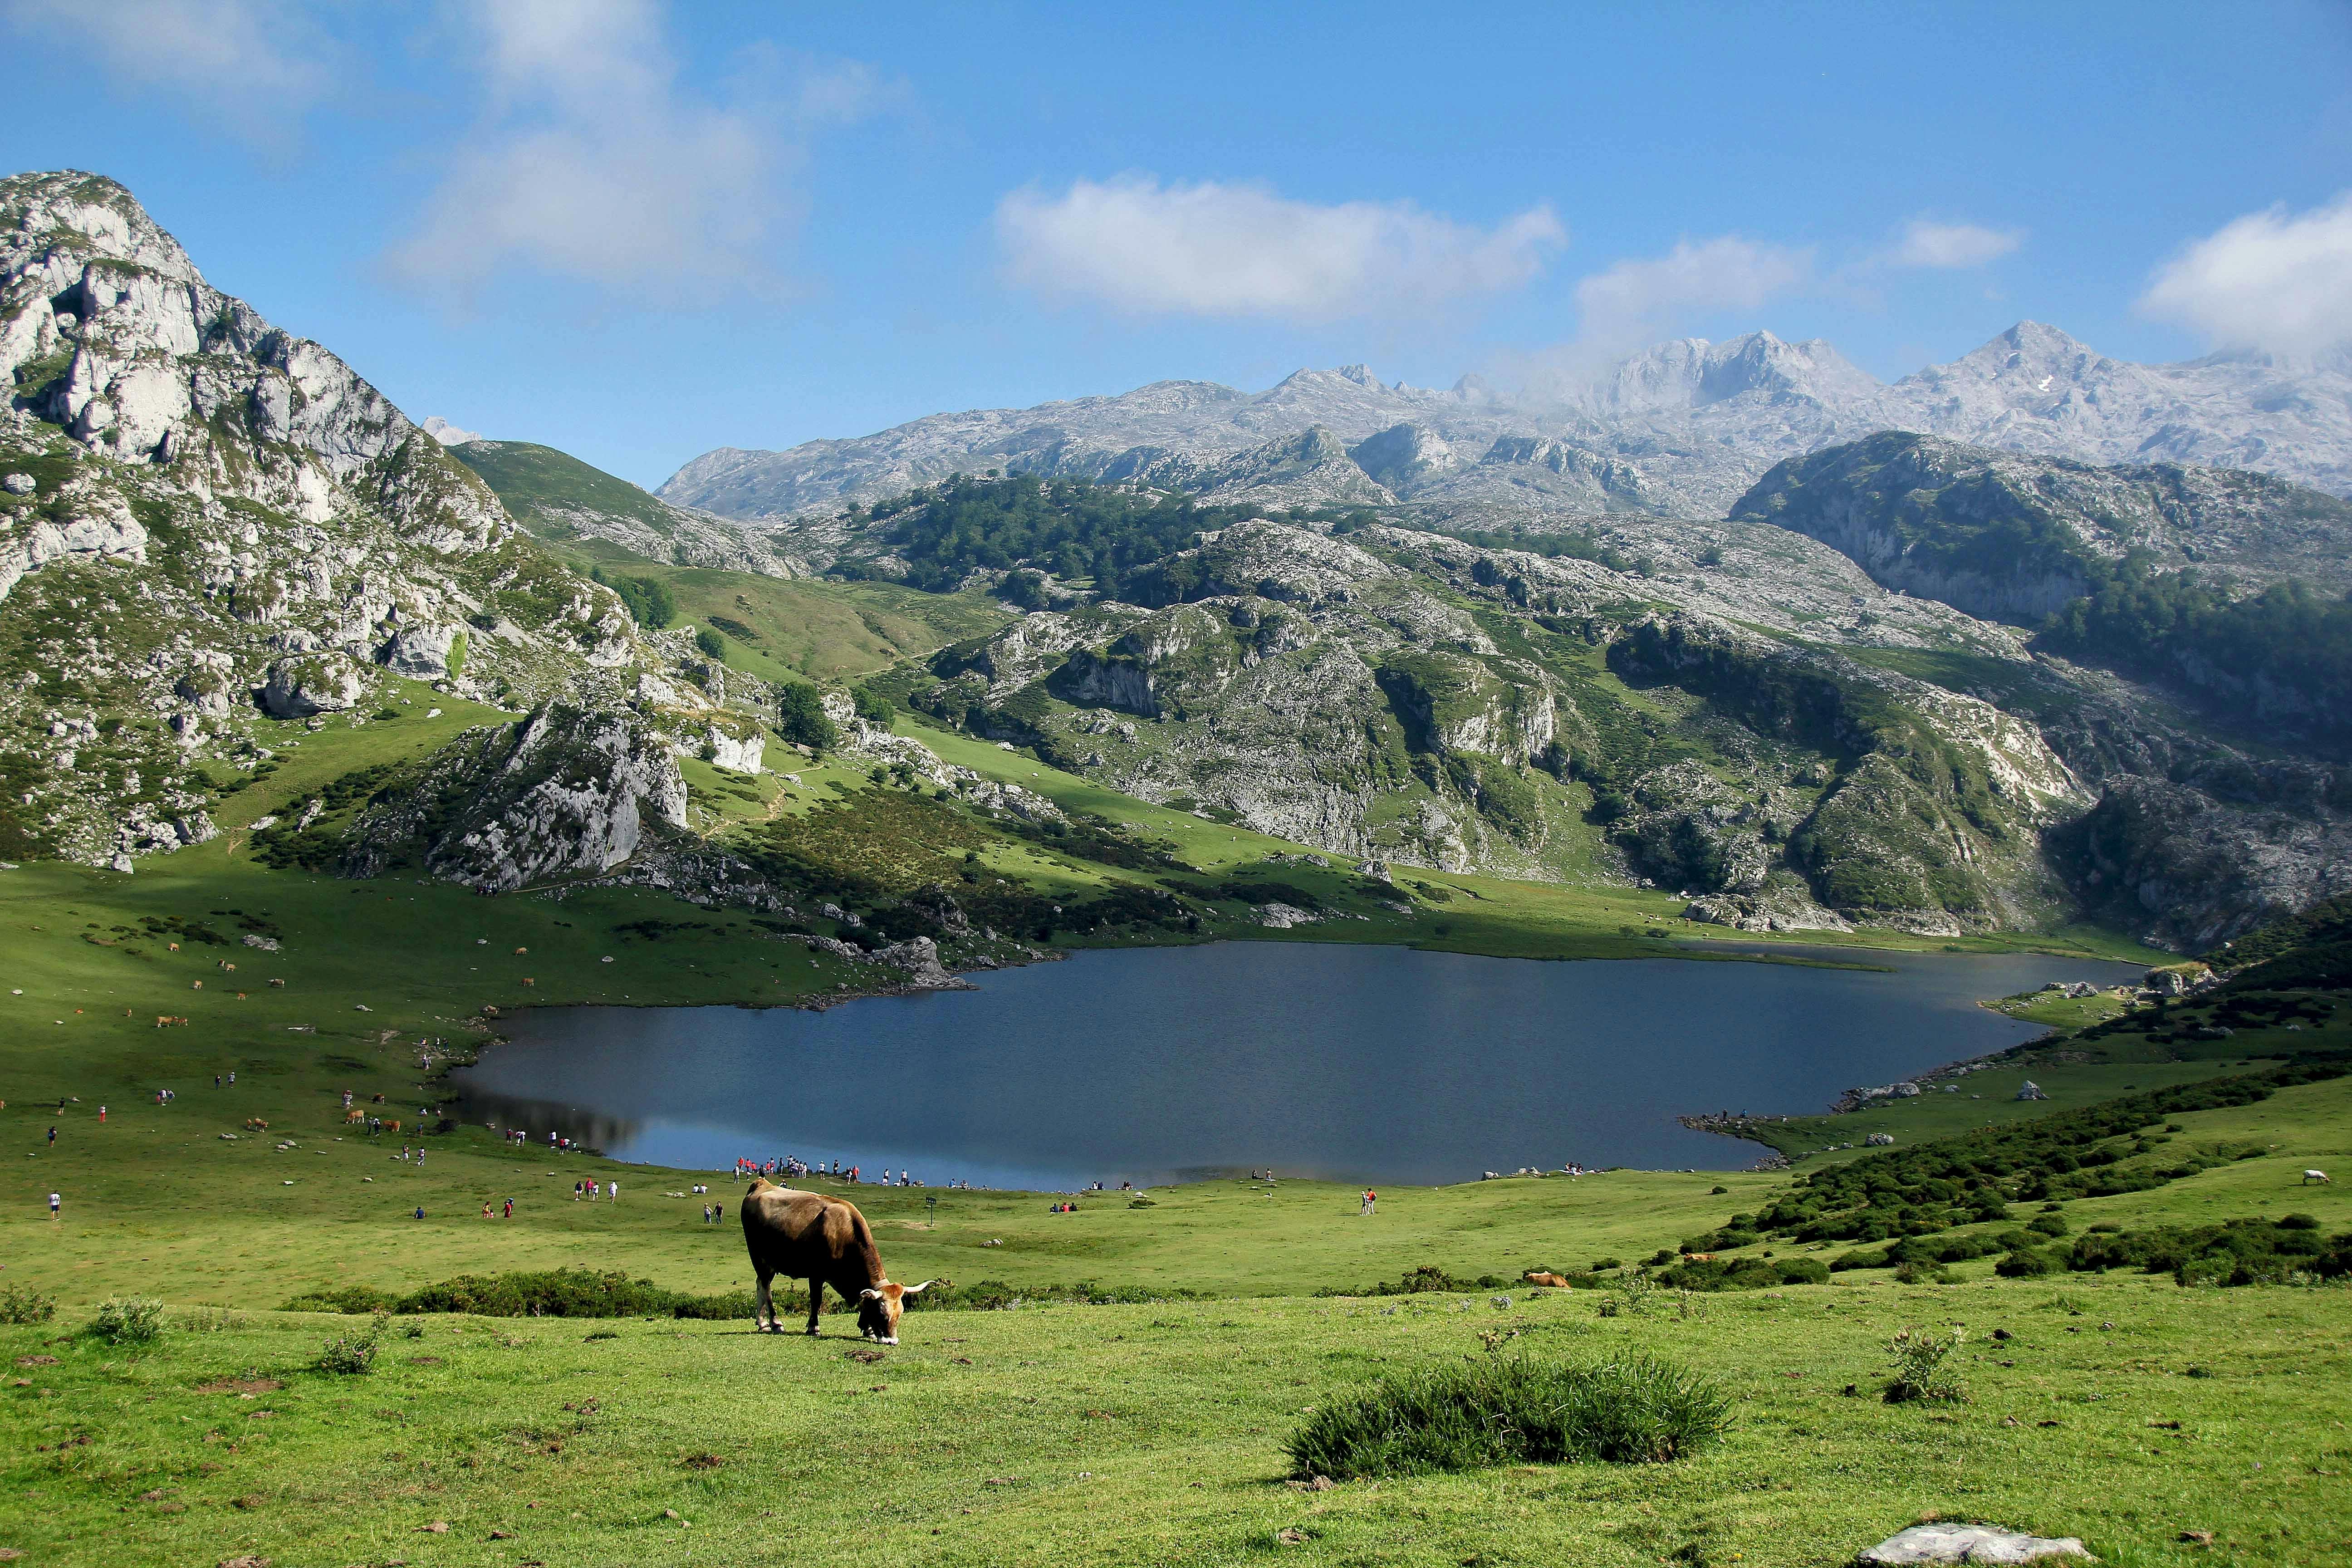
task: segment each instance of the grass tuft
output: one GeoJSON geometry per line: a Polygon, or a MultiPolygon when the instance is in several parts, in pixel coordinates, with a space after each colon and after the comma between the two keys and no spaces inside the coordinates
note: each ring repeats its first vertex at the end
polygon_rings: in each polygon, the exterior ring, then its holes
{"type": "Polygon", "coordinates": [[[1718,1440],[1728,1425],[1730,1399],[1711,1379],[1647,1355],[1591,1365],[1490,1357],[1385,1378],[1362,1392],[1327,1404],[1286,1442],[1294,1475],[1344,1479],[1488,1468],[1517,1463],[1661,1463],[1681,1458],[1718,1440]]]}

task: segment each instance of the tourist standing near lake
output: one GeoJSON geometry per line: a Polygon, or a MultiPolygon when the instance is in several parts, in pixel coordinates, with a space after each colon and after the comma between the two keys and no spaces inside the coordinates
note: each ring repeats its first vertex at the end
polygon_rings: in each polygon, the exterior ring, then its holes
{"type": "Polygon", "coordinates": [[[48,1195],[49,1213],[54,1223],[59,1219],[61,1202],[61,1194],[54,1191],[48,1195]]]}
{"type": "Polygon", "coordinates": [[[1377,1194],[1374,1190],[1368,1188],[1363,1193],[1360,1203],[1360,1216],[1370,1216],[1375,1213],[1377,1194]]]}

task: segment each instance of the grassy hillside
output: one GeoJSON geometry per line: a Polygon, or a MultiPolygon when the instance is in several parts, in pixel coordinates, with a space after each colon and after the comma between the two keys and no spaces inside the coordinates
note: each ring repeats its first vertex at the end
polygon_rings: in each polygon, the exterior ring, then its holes
{"type": "Polygon", "coordinates": [[[599,567],[610,577],[640,577],[665,584],[676,606],[676,622],[715,629],[725,640],[723,662],[765,679],[849,680],[875,673],[961,640],[992,632],[1011,619],[1010,614],[980,595],[929,595],[883,583],[842,584],[651,562],[605,540],[576,540],[550,545],[552,552],[582,572],[599,567]]]}
{"type": "Polygon", "coordinates": [[[580,510],[632,518],[664,535],[673,531],[673,510],[640,488],[557,449],[528,442],[477,440],[450,448],[451,454],[484,479],[511,514],[535,532],[563,538],[575,531],[562,521],[561,512],[580,510]]]}

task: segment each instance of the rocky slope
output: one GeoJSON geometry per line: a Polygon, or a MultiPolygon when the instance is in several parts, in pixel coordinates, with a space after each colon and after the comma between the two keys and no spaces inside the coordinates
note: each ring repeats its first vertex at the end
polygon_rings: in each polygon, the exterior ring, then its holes
{"type": "Polygon", "coordinates": [[[2042,827],[2079,816],[2092,799],[2028,722],[1895,668],[1905,654],[2024,665],[2016,639],[1942,606],[1887,595],[1832,551],[1764,526],[1643,522],[1648,574],[1378,525],[1345,534],[1261,519],[1216,531],[1164,563],[1171,603],[1073,602],[943,654],[905,692],[916,707],[984,735],[1023,744],[1132,794],[1351,854],[1396,863],[1584,879],[1630,879],[1689,893],[1708,918],[1762,926],[1874,921],[1939,931],[2037,923],[2065,901],[2037,846],[2042,827]]]}
{"type": "Polygon", "coordinates": [[[206,283],[185,252],[110,180],[67,172],[0,180],[0,359],[13,393],[0,424],[0,854],[59,856],[129,868],[135,856],[208,837],[211,790],[257,766],[303,728],[370,722],[392,679],[419,680],[519,710],[556,698],[610,711],[631,708],[690,736],[718,710],[689,642],[642,637],[616,595],[561,568],[522,534],[481,480],[324,347],[290,335],[206,283]]]}
{"type": "Polygon", "coordinates": [[[2258,473],[2167,464],[2100,467],[1891,431],[1779,464],[1732,506],[1732,516],[1786,527],[1822,541],[1860,563],[1883,585],[1944,601],[1979,616],[2038,621],[2093,590],[2099,567],[2139,552],[2156,571],[2216,567],[2253,584],[2291,578],[2338,594],[2352,584],[2352,502],[2258,473]]]}
{"type": "Polygon", "coordinates": [[[1687,339],[1653,347],[1587,384],[1539,387],[1507,397],[1472,378],[1445,392],[1385,384],[1363,366],[1301,371],[1260,395],[1198,382],[1162,382],[1125,394],[1013,409],[937,415],[860,439],[815,441],[782,452],[719,448],[690,462],[659,489],[664,500],[743,521],[783,519],[903,492],[956,473],[1025,472],[1298,502],[1394,499],[1436,509],[1620,510],[1717,516],[1778,460],[1885,429],[1916,430],[1993,447],[2103,463],[2165,461],[2249,468],[2339,495],[2352,495],[2352,362],[2299,367],[2246,356],[2149,367],[2109,359],[2048,326],[2024,321],[1960,360],[1883,385],[1822,342],[1790,343],[1763,331],[1719,344],[1687,339]]]}
{"type": "MultiPolygon", "coordinates": [[[[1059,552],[935,581],[968,587],[997,581],[1023,618],[895,679],[893,691],[939,720],[1042,754],[1130,794],[1363,858],[1565,879],[1633,879],[1686,892],[1704,918],[1759,926],[1868,921],[1943,931],[2040,924],[2086,909],[2168,943],[2200,946],[2335,888],[2344,879],[2352,777],[2326,762],[2234,740],[2157,690],[2035,648],[2032,635],[1874,579],[1868,551],[1844,552],[1757,509],[1711,524],[1630,513],[1550,517],[1520,530],[1457,536],[1366,519],[1428,520],[1412,507],[1351,502],[1307,518],[1219,508],[1157,563],[1103,584],[1053,575],[1059,552]]],[[[2257,577],[2318,558],[2342,502],[2253,476],[2178,469],[2100,470],[1889,436],[1821,460],[1825,474],[1885,475],[1888,493],[1937,513],[1902,476],[1947,475],[1953,494],[2035,501],[2039,523],[2088,560],[2128,544],[2238,563],[2257,577]]],[[[969,482],[792,531],[846,576],[890,576],[996,517],[1045,548],[1058,535],[1028,510],[1055,492],[1007,479],[969,482]]]]}

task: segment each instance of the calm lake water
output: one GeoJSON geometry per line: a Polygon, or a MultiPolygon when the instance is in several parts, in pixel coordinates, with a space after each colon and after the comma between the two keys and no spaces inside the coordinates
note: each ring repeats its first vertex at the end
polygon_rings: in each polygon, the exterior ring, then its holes
{"type": "Polygon", "coordinates": [[[621,1159],[706,1170],[781,1154],[910,1172],[925,1183],[1067,1190],[1093,1181],[1149,1184],[1255,1168],[1341,1180],[1440,1184],[1525,1165],[1733,1169],[1752,1162],[1755,1146],[1681,1128],[1675,1115],[1712,1110],[1818,1113],[1843,1091],[2007,1047],[2041,1032],[1974,1005],[2053,980],[2113,983],[2137,972],[2125,965],[2029,955],[1853,953],[1885,972],[1679,960],[1531,962],[1369,946],[1239,942],[1187,948],[1082,952],[1066,961],[971,976],[978,990],[853,1001],[824,1013],[724,1007],[547,1009],[507,1020],[508,1043],[460,1075],[460,1120],[563,1132],[621,1159]]]}

